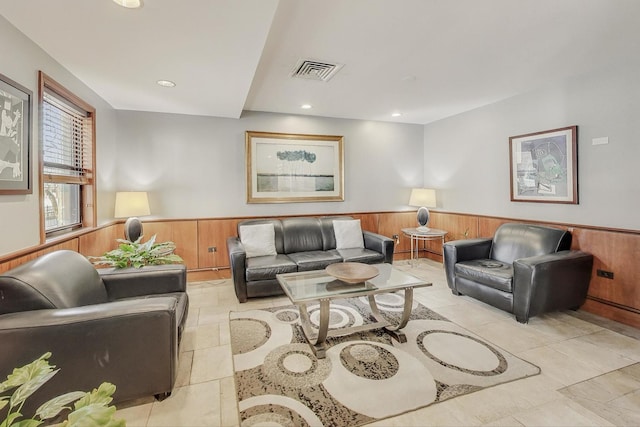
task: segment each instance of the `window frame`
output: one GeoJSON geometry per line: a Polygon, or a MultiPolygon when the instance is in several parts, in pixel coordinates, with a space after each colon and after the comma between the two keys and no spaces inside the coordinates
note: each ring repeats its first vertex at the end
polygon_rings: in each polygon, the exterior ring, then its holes
{"type": "MultiPolygon", "coordinates": [[[[80,184],[80,199],[79,203],[80,211],[81,229],[97,226],[97,213],[95,208],[96,192],[96,112],[95,108],[67,89],[42,71],[39,71],[39,90],[38,94],[39,122],[39,187],[40,239],[41,243],[45,243],[47,238],[64,234],[68,234],[79,229],[71,226],[55,230],[47,233],[45,227],[45,189],[43,129],[43,113],[44,93],[46,92],[54,94],[66,102],[87,113],[87,117],[91,118],[91,164],[87,174],[88,182],[84,184],[75,182],[68,182],[72,184],[80,184]]],[[[46,182],[61,182],[57,179],[47,179],[46,182]]]]}

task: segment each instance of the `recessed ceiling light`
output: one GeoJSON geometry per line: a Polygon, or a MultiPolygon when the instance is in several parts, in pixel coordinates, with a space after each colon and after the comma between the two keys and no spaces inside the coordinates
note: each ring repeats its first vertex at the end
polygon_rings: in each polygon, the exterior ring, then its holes
{"type": "Polygon", "coordinates": [[[159,80],[158,79],[157,84],[164,87],[175,87],[176,85],[177,84],[172,81],[166,80],[159,80]]]}
{"type": "Polygon", "coordinates": [[[142,7],[142,0],[113,0],[115,3],[123,7],[132,9],[134,8],[138,8],[142,7]]]}
{"type": "Polygon", "coordinates": [[[402,116],[402,113],[398,112],[395,112],[390,115],[393,117],[398,117],[402,116]]]}
{"type": "Polygon", "coordinates": [[[310,109],[313,107],[309,104],[304,104],[299,108],[306,109],[310,109]]]}

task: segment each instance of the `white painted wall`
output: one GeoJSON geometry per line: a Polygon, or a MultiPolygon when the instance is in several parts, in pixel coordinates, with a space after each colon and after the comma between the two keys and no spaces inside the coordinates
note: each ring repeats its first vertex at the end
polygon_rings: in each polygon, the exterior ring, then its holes
{"type": "Polygon", "coordinates": [[[0,195],[0,255],[12,252],[39,244],[39,186],[38,177],[39,153],[38,88],[38,71],[41,70],[96,108],[98,171],[98,218],[101,223],[113,218],[113,212],[106,212],[104,208],[113,197],[111,177],[115,175],[114,169],[117,146],[113,145],[115,125],[115,111],[103,100],[48,55],[0,15],[0,59],[0,73],[32,91],[32,154],[31,158],[32,194],[24,195],[0,195]]]}
{"type": "Polygon", "coordinates": [[[164,218],[181,218],[284,215],[396,210],[411,209],[407,204],[411,186],[421,186],[424,173],[423,160],[423,126],[253,112],[244,112],[240,120],[233,119],[125,111],[118,111],[117,143],[119,152],[117,190],[148,190],[152,216],[164,218]],[[247,130],[260,131],[344,136],[345,202],[265,204],[246,204],[245,153],[245,134],[247,130]]]}
{"type": "Polygon", "coordinates": [[[640,154],[640,66],[629,64],[619,64],[614,67],[559,83],[425,126],[425,185],[437,188],[440,208],[449,211],[546,221],[553,221],[636,230],[640,229],[640,178],[639,174],[640,154]],[[509,137],[573,125],[578,125],[578,163],[579,205],[510,202],[509,137]],[[609,137],[609,145],[592,145],[592,138],[609,137]]]}

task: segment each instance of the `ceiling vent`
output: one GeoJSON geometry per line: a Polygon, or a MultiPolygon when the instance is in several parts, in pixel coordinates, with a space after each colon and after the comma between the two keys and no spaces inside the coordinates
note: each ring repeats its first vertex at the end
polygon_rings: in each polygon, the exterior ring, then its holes
{"type": "Polygon", "coordinates": [[[290,75],[293,77],[308,79],[312,80],[327,81],[331,79],[343,66],[343,64],[338,64],[312,60],[305,59],[299,61],[296,65],[292,74],[290,75]]]}

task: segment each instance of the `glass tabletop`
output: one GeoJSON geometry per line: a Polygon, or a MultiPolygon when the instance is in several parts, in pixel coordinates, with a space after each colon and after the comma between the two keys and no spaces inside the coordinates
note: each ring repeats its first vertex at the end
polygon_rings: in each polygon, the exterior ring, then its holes
{"type": "Polygon", "coordinates": [[[367,281],[354,284],[347,283],[327,274],[324,269],[315,271],[278,274],[277,278],[284,291],[293,303],[303,303],[328,298],[363,296],[405,289],[411,287],[421,287],[430,286],[432,284],[393,267],[387,263],[373,265],[379,270],[379,275],[367,281]]]}

